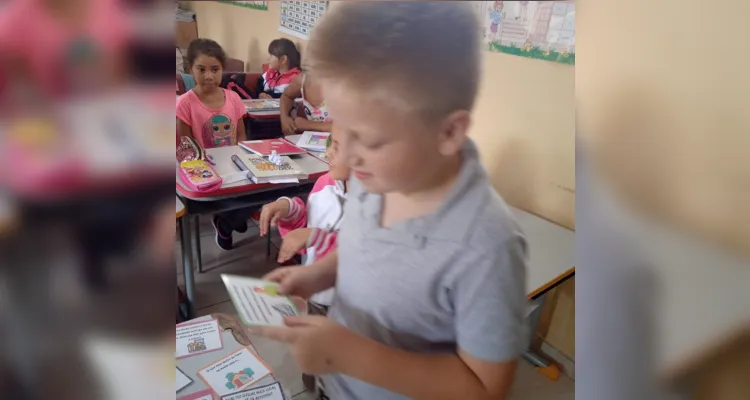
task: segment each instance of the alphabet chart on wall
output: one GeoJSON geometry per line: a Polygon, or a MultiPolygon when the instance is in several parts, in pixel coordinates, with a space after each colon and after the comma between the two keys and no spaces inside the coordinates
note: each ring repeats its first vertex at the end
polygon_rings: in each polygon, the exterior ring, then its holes
{"type": "Polygon", "coordinates": [[[328,8],[328,1],[282,1],[281,6],[279,31],[299,38],[307,40],[311,31],[328,8]]]}

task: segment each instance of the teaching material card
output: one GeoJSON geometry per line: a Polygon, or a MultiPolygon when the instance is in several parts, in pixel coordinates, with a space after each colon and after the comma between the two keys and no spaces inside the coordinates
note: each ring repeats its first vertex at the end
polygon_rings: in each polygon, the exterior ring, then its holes
{"type": "Polygon", "coordinates": [[[253,351],[246,347],[243,348],[232,354],[213,363],[198,371],[198,375],[220,396],[224,396],[235,393],[251,386],[270,374],[270,369],[266,365],[253,351]]]}
{"type": "Polygon", "coordinates": [[[268,325],[285,326],[283,319],[287,316],[295,316],[299,313],[295,305],[289,297],[278,294],[278,284],[251,278],[232,275],[222,274],[222,278],[241,319],[247,325],[268,325]]]}
{"type": "Polygon", "coordinates": [[[222,397],[221,400],[286,400],[279,382],[276,382],[271,384],[244,390],[228,396],[222,397]]]}
{"type": "Polygon", "coordinates": [[[192,380],[187,376],[178,368],[176,368],[176,391],[179,391],[185,387],[192,383],[192,380]]]}
{"type": "Polygon", "coordinates": [[[209,321],[194,323],[181,324],[176,327],[176,358],[182,358],[218,350],[223,348],[223,343],[218,321],[214,319],[209,321]]]}
{"type": "Polygon", "coordinates": [[[330,132],[324,132],[304,131],[298,142],[296,144],[297,146],[307,150],[322,152],[325,152],[326,148],[326,144],[328,139],[331,134],[330,132]]]}
{"type": "Polygon", "coordinates": [[[182,397],[181,397],[176,400],[214,400],[218,399],[214,395],[212,390],[208,389],[182,397]]]}

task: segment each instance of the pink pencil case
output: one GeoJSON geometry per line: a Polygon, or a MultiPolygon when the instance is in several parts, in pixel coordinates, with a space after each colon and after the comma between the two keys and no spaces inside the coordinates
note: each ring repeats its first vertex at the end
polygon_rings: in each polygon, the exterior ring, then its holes
{"type": "Polygon", "coordinates": [[[204,192],[208,192],[216,190],[220,188],[222,184],[222,179],[208,161],[202,160],[189,160],[180,163],[180,176],[187,187],[194,191],[204,192]]]}

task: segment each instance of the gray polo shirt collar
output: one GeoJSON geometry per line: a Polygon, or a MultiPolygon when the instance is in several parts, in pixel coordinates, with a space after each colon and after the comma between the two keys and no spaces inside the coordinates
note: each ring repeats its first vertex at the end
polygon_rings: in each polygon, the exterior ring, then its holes
{"type": "Polygon", "coordinates": [[[453,188],[448,193],[445,200],[435,213],[426,216],[396,224],[389,228],[381,228],[380,223],[380,214],[382,207],[382,195],[372,194],[362,191],[357,198],[362,204],[360,217],[362,222],[368,225],[366,240],[372,240],[403,245],[411,247],[422,247],[428,239],[445,240],[454,242],[465,240],[474,222],[470,215],[466,215],[464,211],[480,209],[487,198],[485,195],[488,187],[486,174],[480,163],[478,151],[473,141],[468,139],[462,149],[462,166],[453,188]]]}

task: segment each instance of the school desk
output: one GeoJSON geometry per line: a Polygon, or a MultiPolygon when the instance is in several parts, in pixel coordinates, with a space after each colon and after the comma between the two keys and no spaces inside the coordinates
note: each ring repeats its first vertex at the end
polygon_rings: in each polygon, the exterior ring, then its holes
{"type": "MultiPolygon", "coordinates": [[[[545,298],[545,294],[575,275],[575,236],[574,232],[522,210],[510,207],[526,238],[529,251],[526,282],[531,307],[529,317],[531,344],[533,340],[545,298]]],[[[550,363],[542,357],[529,349],[523,357],[533,364],[539,372],[555,381],[559,376],[559,370],[555,364],[550,363]]]]}
{"type": "Polygon", "coordinates": [[[182,202],[179,198],[180,197],[176,197],[176,218],[178,218],[178,219],[183,216],[185,212],[185,208],[183,203],[182,202]]]}
{"type": "MultiPolygon", "coordinates": [[[[198,376],[197,372],[208,365],[239,350],[243,347],[247,347],[260,356],[267,365],[271,371],[271,375],[264,378],[251,387],[261,386],[278,381],[286,398],[291,400],[294,395],[305,391],[301,377],[294,363],[280,351],[258,351],[258,347],[254,346],[245,326],[234,317],[226,314],[212,314],[188,321],[183,324],[203,322],[213,319],[218,320],[222,338],[223,348],[215,351],[177,359],[176,366],[191,379],[191,383],[176,393],[176,399],[209,389],[208,385],[198,376]]],[[[272,349],[281,348],[285,345],[276,343],[269,343],[272,349]]]]}
{"type": "MultiPolygon", "coordinates": [[[[210,215],[239,209],[258,208],[283,196],[292,197],[306,197],[312,189],[315,181],[329,170],[329,165],[310,155],[306,154],[292,158],[308,175],[308,179],[296,183],[278,184],[256,184],[247,179],[223,185],[220,189],[207,193],[193,191],[184,185],[176,169],[176,192],[185,205],[185,214],[180,220],[181,244],[186,292],[190,305],[194,304],[195,298],[193,257],[197,259],[198,271],[201,271],[201,258],[199,226],[198,219],[200,215],[210,215]]],[[[214,158],[216,172],[223,177],[240,171],[231,160],[231,155],[250,154],[238,146],[230,146],[210,149],[205,152],[214,158]]],[[[286,138],[294,144],[299,139],[299,135],[286,138]]]]}

